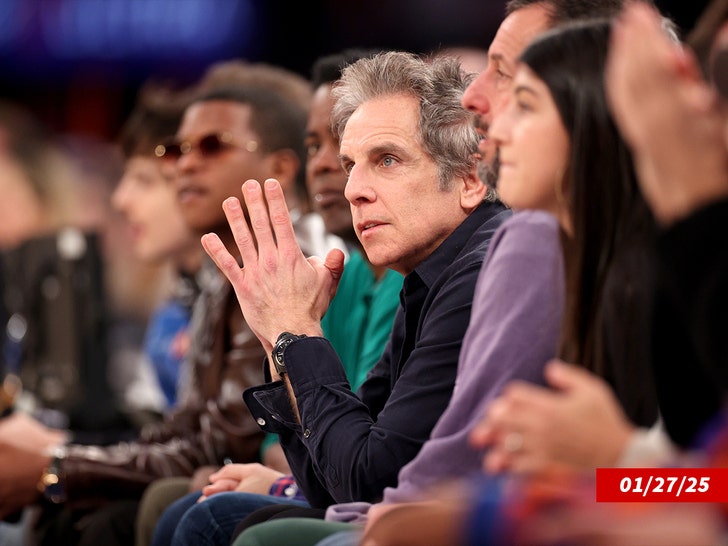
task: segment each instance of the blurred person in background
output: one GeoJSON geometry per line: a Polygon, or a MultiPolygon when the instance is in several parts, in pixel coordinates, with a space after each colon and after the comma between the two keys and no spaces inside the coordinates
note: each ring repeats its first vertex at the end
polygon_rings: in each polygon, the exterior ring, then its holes
{"type": "MultiPolygon", "coordinates": [[[[241,317],[231,290],[214,266],[203,268],[200,275],[201,294],[193,311],[190,333],[189,372],[184,381],[176,410],[167,415],[163,423],[149,423],[136,440],[101,449],[72,445],[38,456],[41,441],[35,441],[36,450],[17,447],[24,436],[11,445],[3,433],[0,450],[7,475],[22,477],[3,481],[15,492],[4,496],[0,510],[4,514],[39,498],[36,480],[26,479],[36,471],[38,477],[53,475],[58,488],[45,488],[45,495],[59,512],[72,514],[61,528],[47,528],[49,541],[70,543],[110,543],[118,539],[118,529],[110,528],[100,512],[120,499],[137,500],[148,483],[159,477],[190,474],[203,465],[221,465],[227,458],[246,463],[257,460],[262,434],[239,396],[245,386],[261,383],[263,350],[241,317]]],[[[277,93],[253,83],[212,91],[196,97],[186,109],[174,140],[165,142],[162,158],[174,167],[178,202],[188,227],[194,232],[216,231],[233,246],[232,236],[220,206],[223,199],[238,190],[245,177],[280,177],[289,189],[292,208],[297,206],[295,186],[303,161],[303,135],[306,113],[300,106],[277,93]]],[[[133,542],[133,518],[125,539],[133,542]]],[[[311,246],[321,248],[320,238],[311,238],[311,246]]],[[[290,79],[296,84],[301,78],[291,74],[290,79]]]]}
{"type": "MultiPolygon", "coordinates": [[[[118,176],[118,157],[110,146],[82,144],[76,139],[54,135],[27,112],[15,105],[4,103],[0,106],[1,164],[0,185],[5,197],[0,208],[4,221],[0,230],[2,273],[1,277],[4,335],[2,346],[2,372],[20,380],[2,382],[22,386],[2,404],[7,413],[16,410],[17,426],[28,428],[39,426],[35,419],[52,428],[46,430],[46,445],[71,440],[81,443],[103,444],[134,436],[141,421],[138,416],[156,414],[154,403],[144,396],[130,396],[127,383],[118,381],[114,362],[127,366],[127,361],[116,358],[124,351],[115,343],[115,333],[122,323],[114,313],[109,283],[105,244],[108,204],[108,177],[118,176]],[[89,164],[103,164],[103,169],[89,168],[89,164]]],[[[124,375],[129,376],[145,366],[134,366],[124,375]]]]}
{"type": "Polygon", "coordinates": [[[162,408],[168,410],[175,407],[183,358],[190,344],[188,328],[193,303],[199,292],[196,279],[202,260],[202,250],[198,239],[185,222],[178,205],[173,171],[156,154],[158,144],[176,134],[184,108],[169,90],[148,85],[141,92],[134,109],[121,131],[120,142],[125,161],[125,170],[112,196],[112,202],[115,208],[123,213],[129,225],[133,251],[140,260],[165,266],[168,277],[167,297],[151,316],[145,333],[145,351],[150,361],[163,396],[162,408]]]}
{"type": "Polygon", "coordinates": [[[162,264],[143,259],[136,251],[128,222],[122,213],[113,206],[112,194],[124,172],[124,158],[117,143],[103,141],[83,135],[63,135],[63,146],[73,162],[78,173],[75,186],[82,200],[82,207],[77,221],[85,233],[97,234],[103,269],[103,283],[106,300],[105,320],[108,338],[107,375],[114,397],[131,426],[123,435],[90,436],[82,443],[105,444],[133,438],[146,423],[160,420],[164,407],[164,398],[154,376],[154,371],[144,349],[145,331],[152,312],[162,302],[170,275],[162,264]]]}
{"type": "MultiPolygon", "coordinates": [[[[79,441],[115,441],[115,436],[134,427],[114,388],[109,360],[113,350],[111,344],[110,292],[107,280],[102,225],[84,220],[88,203],[82,184],[86,175],[67,146],[24,111],[6,103],[0,110],[0,129],[2,144],[0,186],[5,194],[0,211],[4,219],[0,232],[2,255],[3,306],[7,315],[3,351],[3,368],[21,378],[24,387],[16,406],[37,417],[47,425],[74,431],[79,441]]],[[[104,161],[114,168],[114,155],[104,161]]]]}

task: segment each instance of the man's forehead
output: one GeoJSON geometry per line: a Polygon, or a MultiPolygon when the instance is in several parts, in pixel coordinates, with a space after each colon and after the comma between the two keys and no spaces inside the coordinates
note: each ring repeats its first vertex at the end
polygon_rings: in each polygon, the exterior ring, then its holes
{"type": "Polygon", "coordinates": [[[543,3],[537,3],[517,10],[508,15],[499,28],[489,50],[489,60],[513,67],[526,47],[531,41],[550,27],[549,13],[543,3]]]}
{"type": "Polygon", "coordinates": [[[385,141],[391,141],[395,142],[416,139],[419,111],[419,102],[415,97],[407,95],[390,95],[363,102],[350,117],[344,129],[341,145],[343,149],[353,145],[363,145],[370,147],[385,141]]]}
{"type": "Polygon", "coordinates": [[[187,108],[183,117],[179,133],[197,132],[240,131],[248,129],[250,110],[250,105],[235,101],[219,100],[214,100],[194,103],[187,108]]]}

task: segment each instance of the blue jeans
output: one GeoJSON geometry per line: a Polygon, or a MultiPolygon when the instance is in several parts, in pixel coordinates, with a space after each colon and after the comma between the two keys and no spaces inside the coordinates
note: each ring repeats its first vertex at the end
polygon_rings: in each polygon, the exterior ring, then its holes
{"type": "Polygon", "coordinates": [[[236,525],[253,511],[274,504],[290,504],[300,506],[308,506],[306,502],[295,501],[282,497],[234,492],[218,493],[197,504],[197,500],[201,495],[201,491],[189,494],[170,505],[159,520],[153,536],[152,546],[186,546],[229,546],[236,525]]]}

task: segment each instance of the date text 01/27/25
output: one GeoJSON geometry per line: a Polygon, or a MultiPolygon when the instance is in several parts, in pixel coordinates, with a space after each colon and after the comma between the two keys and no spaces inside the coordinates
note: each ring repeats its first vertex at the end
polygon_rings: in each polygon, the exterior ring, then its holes
{"type": "Polygon", "coordinates": [[[728,502],[728,468],[599,468],[596,472],[596,502],[728,502]]]}

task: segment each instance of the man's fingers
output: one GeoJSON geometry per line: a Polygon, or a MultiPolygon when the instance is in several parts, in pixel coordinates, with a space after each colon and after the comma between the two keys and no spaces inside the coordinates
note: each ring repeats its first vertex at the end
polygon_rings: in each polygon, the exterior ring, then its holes
{"type": "Polygon", "coordinates": [[[226,479],[222,479],[217,481],[214,483],[204,486],[202,490],[203,495],[208,497],[218,493],[228,491],[232,491],[238,486],[239,482],[236,480],[226,479]]]}
{"type": "Polygon", "coordinates": [[[240,463],[236,464],[228,464],[223,466],[209,477],[212,482],[222,479],[232,479],[238,481],[245,479],[254,474],[256,469],[261,466],[259,463],[255,463],[243,464],[240,463]]]}
{"type": "Polygon", "coordinates": [[[228,213],[228,208],[225,209],[227,217],[240,250],[244,265],[255,256],[256,263],[270,264],[275,262],[277,253],[273,233],[271,229],[269,212],[259,183],[252,179],[246,181],[242,186],[242,193],[248,215],[251,231],[243,228],[248,228],[247,223],[243,225],[244,220],[242,210],[230,210],[234,215],[233,219],[228,213]],[[239,226],[234,226],[232,220],[242,219],[239,226]]]}
{"type": "Polygon", "coordinates": [[[201,241],[202,245],[206,252],[233,285],[242,281],[243,274],[235,258],[230,254],[221,241],[217,234],[210,233],[202,236],[201,241]]]}
{"type": "Polygon", "coordinates": [[[289,212],[282,189],[278,181],[274,179],[267,179],[264,184],[266,201],[268,206],[269,224],[272,226],[278,251],[280,255],[287,256],[297,256],[301,254],[301,250],[296,238],[289,212]]]}
{"type": "Polygon", "coordinates": [[[481,449],[487,447],[493,443],[496,438],[495,429],[488,420],[483,420],[472,429],[469,435],[469,442],[473,447],[481,449]]]}

